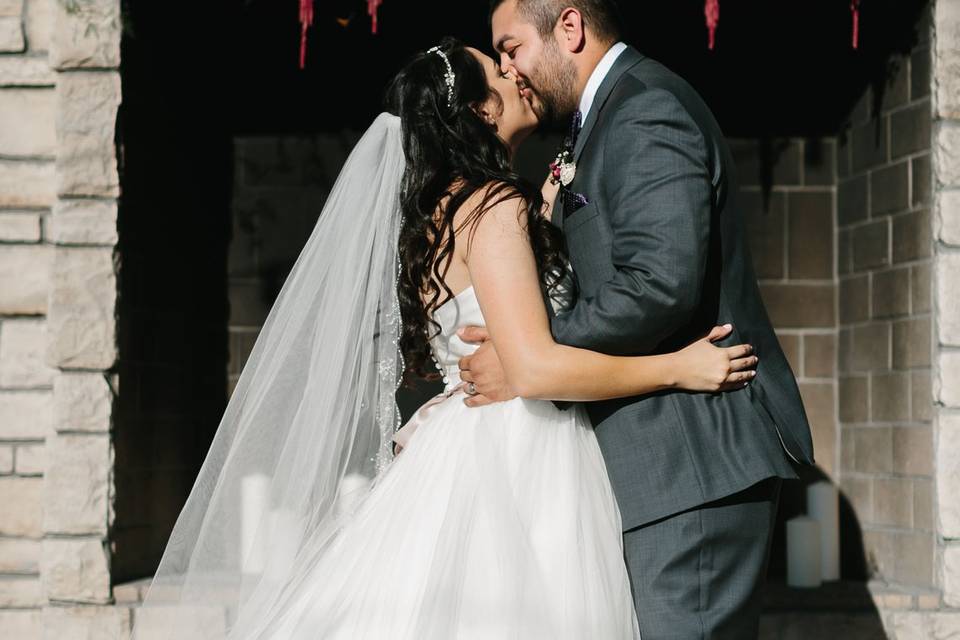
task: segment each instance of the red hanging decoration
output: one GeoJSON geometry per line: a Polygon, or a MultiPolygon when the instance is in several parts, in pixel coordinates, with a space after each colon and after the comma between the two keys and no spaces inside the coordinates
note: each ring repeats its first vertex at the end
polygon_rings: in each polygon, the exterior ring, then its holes
{"type": "Polygon", "coordinates": [[[368,8],[368,13],[371,18],[372,33],[375,34],[377,33],[377,13],[379,5],[382,4],[382,0],[367,0],[368,8]]]}
{"type": "Polygon", "coordinates": [[[706,0],[704,11],[707,26],[709,33],[708,49],[713,50],[715,46],[715,37],[720,15],[719,0],[706,0]]]}
{"type": "Polygon", "coordinates": [[[312,25],[314,16],[313,5],[313,0],[299,0],[299,20],[301,24],[301,34],[300,45],[299,66],[301,70],[305,66],[307,42],[307,29],[312,25]]]}
{"type": "Polygon", "coordinates": [[[851,0],[850,8],[852,13],[852,46],[854,50],[858,49],[859,34],[860,0],[851,0]]]}

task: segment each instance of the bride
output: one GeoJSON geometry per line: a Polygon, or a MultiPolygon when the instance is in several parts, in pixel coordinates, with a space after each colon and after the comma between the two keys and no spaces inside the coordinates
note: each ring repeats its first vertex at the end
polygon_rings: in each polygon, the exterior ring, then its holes
{"type": "Polygon", "coordinates": [[[549,331],[548,312],[562,313],[570,287],[559,234],[546,217],[552,195],[526,185],[509,166],[512,153],[538,123],[514,80],[483,54],[448,38],[439,46],[412,58],[388,89],[387,106],[353,150],[252,351],[142,605],[135,613],[133,638],[539,639],[639,638],[622,551],[620,518],[594,432],[580,404],[564,410],[548,400],[589,401],[676,389],[714,393],[744,385],[755,374],[748,346],[720,348],[711,343],[729,334],[729,325],[675,353],[641,357],[615,357],[554,344],[549,331]],[[456,337],[458,327],[486,325],[518,399],[477,408],[467,408],[456,362],[475,348],[456,337]],[[399,431],[394,394],[401,379],[440,373],[446,388],[399,431]]]}

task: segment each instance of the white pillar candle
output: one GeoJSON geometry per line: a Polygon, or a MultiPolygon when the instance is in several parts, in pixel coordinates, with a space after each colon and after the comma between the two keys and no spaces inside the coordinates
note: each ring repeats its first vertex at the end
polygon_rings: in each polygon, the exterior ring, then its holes
{"type": "Polygon", "coordinates": [[[244,573],[258,573],[263,571],[265,560],[266,542],[265,538],[268,531],[257,529],[265,522],[269,500],[270,477],[262,473],[255,473],[243,477],[241,481],[241,546],[242,556],[241,561],[244,573]]]}
{"type": "Polygon", "coordinates": [[[819,587],[821,583],[820,533],[818,522],[812,518],[805,516],[799,516],[790,520],[786,523],[787,533],[787,584],[792,587],[809,588],[819,587]]]}
{"type": "Polygon", "coordinates": [[[827,481],[821,481],[807,486],[807,512],[809,516],[817,521],[820,527],[821,579],[825,581],[835,581],[840,579],[839,541],[839,495],[836,486],[827,481]]]}

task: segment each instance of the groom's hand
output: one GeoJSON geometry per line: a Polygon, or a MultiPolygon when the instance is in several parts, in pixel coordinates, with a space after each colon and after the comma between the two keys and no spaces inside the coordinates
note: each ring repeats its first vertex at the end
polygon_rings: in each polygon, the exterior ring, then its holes
{"type": "Polygon", "coordinates": [[[477,407],[512,399],[517,396],[507,385],[504,373],[493,343],[489,339],[489,335],[485,328],[472,326],[463,328],[457,332],[462,341],[469,343],[480,343],[478,349],[472,354],[459,359],[460,377],[466,383],[474,382],[478,394],[465,398],[466,406],[477,407]]]}

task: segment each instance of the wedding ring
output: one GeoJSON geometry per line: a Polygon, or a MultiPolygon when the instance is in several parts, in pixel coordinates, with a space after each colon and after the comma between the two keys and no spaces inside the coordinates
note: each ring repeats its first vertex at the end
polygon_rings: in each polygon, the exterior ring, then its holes
{"type": "Polygon", "coordinates": [[[470,382],[466,385],[465,392],[468,395],[473,396],[477,394],[475,383],[470,382]]]}

